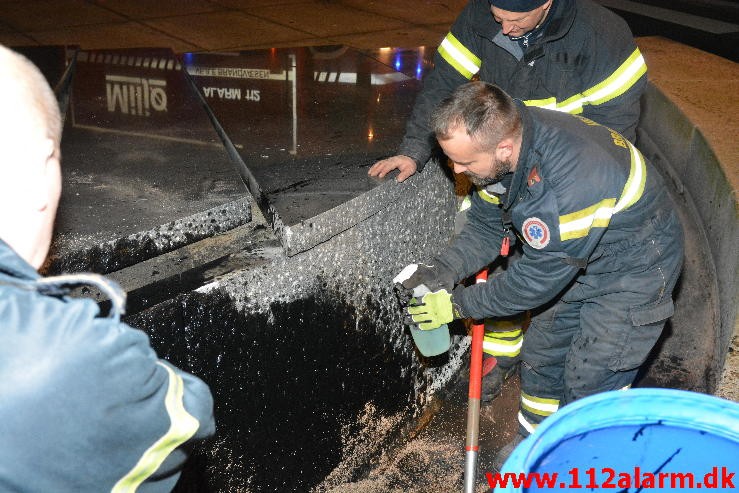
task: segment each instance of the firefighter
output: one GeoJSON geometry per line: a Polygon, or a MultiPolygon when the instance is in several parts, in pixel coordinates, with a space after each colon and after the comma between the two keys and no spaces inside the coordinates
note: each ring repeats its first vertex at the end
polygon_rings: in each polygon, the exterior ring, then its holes
{"type": "Polygon", "coordinates": [[[0,483],[2,491],[71,493],[128,492],[168,492],[173,489],[192,443],[215,433],[211,392],[201,380],[156,357],[146,335],[120,321],[125,296],[115,284],[93,274],[42,278],[37,272],[48,253],[61,186],[60,163],[61,120],[56,99],[41,73],[25,58],[0,45],[0,251],[0,483]],[[67,298],[70,285],[94,285],[113,301],[110,313],[103,316],[94,300],[67,298]]]}
{"type": "Polygon", "coordinates": [[[434,259],[433,266],[419,270],[402,284],[409,289],[424,281],[438,289],[408,303],[407,316],[422,329],[432,329],[457,318],[508,317],[531,309],[533,315],[521,348],[521,388],[518,437],[502,453],[503,458],[522,438],[533,432],[541,421],[562,406],[588,395],[630,386],[674,310],[671,295],[681,268],[683,255],[682,229],[673,203],[659,173],[624,136],[587,118],[525,106],[491,84],[473,81],[460,87],[432,114],[431,125],[455,172],[467,175],[477,188],[465,227],[446,250],[434,259]],[[508,242],[515,241],[517,234],[522,240],[523,254],[520,260],[484,284],[450,287],[450,279],[457,283],[494,261],[508,242]]]}
{"type": "Polygon", "coordinates": [[[497,85],[514,97],[531,106],[538,106],[583,116],[616,130],[633,142],[640,113],[639,101],[646,85],[646,64],[624,20],[591,0],[471,0],[456,20],[437,51],[434,68],[425,79],[397,155],[376,163],[369,170],[369,175],[383,177],[395,168],[400,170],[396,180],[401,181],[424,167],[436,144],[428,122],[429,116],[436,106],[457,87],[475,77],[497,85]]]}
{"type": "MultiPolygon", "coordinates": [[[[383,177],[393,169],[400,169],[396,180],[401,181],[424,167],[436,144],[428,122],[432,110],[457,87],[474,77],[497,85],[514,97],[531,106],[539,106],[583,116],[618,131],[633,143],[640,112],[639,100],[646,85],[646,66],[627,24],[612,12],[590,0],[472,0],[461,13],[438,49],[434,69],[425,79],[397,155],[378,162],[369,171],[369,175],[383,177]]],[[[486,320],[485,355],[497,357],[498,364],[483,380],[482,399],[487,403],[499,394],[503,381],[515,371],[522,342],[522,319],[492,322],[486,320]]],[[[457,221],[460,228],[464,224],[469,201],[468,196],[461,205],[457,221]]]]}

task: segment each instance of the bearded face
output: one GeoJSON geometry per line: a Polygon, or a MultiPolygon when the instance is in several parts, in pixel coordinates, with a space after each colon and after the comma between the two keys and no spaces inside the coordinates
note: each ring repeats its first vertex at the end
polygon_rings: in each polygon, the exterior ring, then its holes
{"type": "Polygon", "coordinates": [[[511,160],[498,160],[493,158],[487,173],[479,174],[469,170],[463,172],[473,184],[479,187],[483,187],[501,181],[505,175],[511,171],[511,160]]]}
{"type": "Polygon", "coordinates": [[[454,173],[466,175],[475,186],[483,187],[499,181],[508,173],[513,170],[510,154],[502,156],[497,148],[488,150],[481,149],[479,144],[472,139],[464,129],[458,128],[452,131],[448,138],[438,140],[441,147],[453,163],[454,173]]]}

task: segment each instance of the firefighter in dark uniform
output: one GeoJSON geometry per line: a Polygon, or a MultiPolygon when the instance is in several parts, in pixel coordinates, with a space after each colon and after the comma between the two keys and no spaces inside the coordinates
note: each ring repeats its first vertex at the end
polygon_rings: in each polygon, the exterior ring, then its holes
{"type": "MultiPolygon", "coordinates": [[[[417,99],[397,156],[378,162],[370,169],[369,174],[382,177],[395,168],[401,170],[396,180],[401,181],[422,168],[432,154],[436,141],[429,127],[429,117],[434,108],[457,87],[474,77],[495,84],[525,104],[581,115],[617,131],[633,143],[640,112],[639,101],[646,85],[646,65],[625,22],[610,11],[590,0],[472,0],[461,13],[438,49],[434,70],[424,79],[424,87],[417,99]]],[[[497,366],[484,379],[482,397],[485,402],[492,400],[500,391],[503,380],[515,370],[522,342],[521,318],[513,321],[499,320],[495,323],[486,320],[485,355],[497,357],[497,366]]],[[[470,197],[461,204],[458,223],[463,224],[470,197]]]]}
{"type": "Polygon", "coordinates": [[[495,86],[474,81],[459,88],[434,113],[431,126],[456,173],[465,173],[477,187],[466,226],[450,247],[434,260],[434,268],[421,269],[403,284],[410,289],[437,276],[437,290],[411,302],[407,313],[421,329],[431,329],[457,318],[505,317],[531,309],[534,314],[521,348],[521,367],[520,438],[533,432],[539,422],[565,404],[591,394],[629,387],[674,310],[671,295],[682,265],[683,241],[681,225],[661,176],[628,140],[617,132],[591,120],[544,109],[526,107],[495,86]],[[522,239],[523,257],[505,271],[483,284],[450,288],[448,279],[462,280],[494,261],[506,242],[514,241],[517,235],[522,239]]]}
{"type": "Polygon", "coordinates": [[[454,89],[475,77],[499,86],[514,98],[522,100],[526,105],[543,107],[586,117],[617,131],[633,142],[640,112],[639,101],[646,85],[646,64],[624,20],[591,0],[471,0],[459,16],[437,50],[434,68],[425,79],[397,155],[377,163],[370,169],[369,174],[382,177],[394,169],[400,169],[399,182],[422,168],[431,156],[436,143],[428,123],[430,114],[454,89]]]}

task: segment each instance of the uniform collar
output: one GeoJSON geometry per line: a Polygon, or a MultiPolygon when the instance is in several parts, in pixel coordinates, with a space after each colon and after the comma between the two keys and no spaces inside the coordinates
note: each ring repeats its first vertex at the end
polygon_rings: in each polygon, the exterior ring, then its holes
{"type": "Polygon", "coordinates": [[[41,277],[36,270],[16,253],[7,243],[0,239],[0,275],[5,274],[16,279],[29,280],[35,280],[41,277]]]}
{"type": "Polygon", "coordinates": [[[537,154],[533,148],[534,126],[534,121],[530,112],[526,106],[519,100],[514,100],[522,122],[522,132],[521,147],[519,153],[517,165],[512,178],[507,199],[504,208],[509,209],[514,203],[519,194],[521,189],[525,187],[530,169],[534,164],[532,161],[537,154]]]}
{"type": "Polygon", "coordinates": [[[531,40],[533,44],[541,43],[562,38],[570,29],[574,21],[577,10],[577,3],[573,0],[554,0],[548,18],[541,27],[542,33],[537,35],[537,40],[531,40]]]}

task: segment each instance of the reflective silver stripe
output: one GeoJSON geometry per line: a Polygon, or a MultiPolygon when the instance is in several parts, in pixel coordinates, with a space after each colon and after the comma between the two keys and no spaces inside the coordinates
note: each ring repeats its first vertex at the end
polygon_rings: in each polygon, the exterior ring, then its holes
{"type": "Polygon", "coordinates": [[[184,383],[181,377],[168,366],[161,362],[156,363],[165,368],[168,374],[169,380],[167,392],[164,403],[170,419],[170,426],[167,432],[149,448],[143,454],[131,471],[118,481],[110,493],[134,493],[141,484],[157,470],[173,450],[192,437],[197,431],[199,427],[199,421],[185,410],[183,399],[184,395],[184,383]]]}
{"type": "Polygon", "coordinates": [[[556,399],[543,398],[531,396],[521,391],[521,407],[530,412],[542,416],[548,416],[556,412],[559,407],[559,401],[556,399]]]}
{"type": "Polygon", "coordinates": [[[514,356],[519,355],[522,344],[523,337],[516,341],[510,341],[514,344],[509,344],[497,343],[486,340],[483,341],[483,349],[487,354],[498,355],[514,356]]]}
{"type": "Polygon", "coordinates": [[[628,180],[624,187],[622,194],[614,209],[615,214],[627,208],[637,202],[642,195],[645,186],[647,170],[641,153],[629,142],[627,142],[631,155],[631,168],[628,180]]]}
{"type": "Polygon", "coordinates": [[[442,42],[439,48],[440,55],[465,78],[470,79],[480,70],[481,64],[481,60],[469,50],[450,32],[442,42]]]}
{"type": "Polygon", "coordinates": [[[468,210],[471,206],[471,199],[469,195],[467,195],[463,200],[460,205],[458,209],[458,212],[462,212],[468,210]]]}
{"type": "Polygon", "coordinates": [[[526,419],[524,415],[519,411],[517,415],[518,421],[527,431],[529,434],[533,434],[535,431],[537,425],[532,423],[529,423],[526,419]]]}
{"type": "Polygon", "coordinates": [[[585,209],[560,216],[559,232],[561,241],[584,237],[588,235],[592,227],[607,227],[612,216],[636,203],[641,197],[645,187],[647,171],[643,156],[630,142],[626,142],[631,156],[631,165],[628,179],[617,202],[613,198],[606,199],[585,209]]]}
{"type": "Polygon", "coordinates": [[[615,199],[605,199],[600,202],[588,208],[572,213],[560,216],[560,223],[559,228],[561,241],[587,236],[592,227],[607,227],[614,212],[615,199]]]}
{"type": "Polygon", "coordinates": [[[643,57],[637,47],[632,53],[612,75],[599,84],[590,89],[584,91],[585,100],[590,104],[601,104],[610,100],[622,94],[636,82],[646,71],[646,65],[643,57]]]}
{"type": "Polygon", "coordinates": [[[608,77],[594,86],[563,101],[559,102],[553,97],[544,99],[524,101],[524,104],[575,114],[582,113],[584,105],[598,105],[609,101],[621,95],[630,89],[646,72],[647,68],[643,57],[637,47],[628,58],[608,77]]]}

